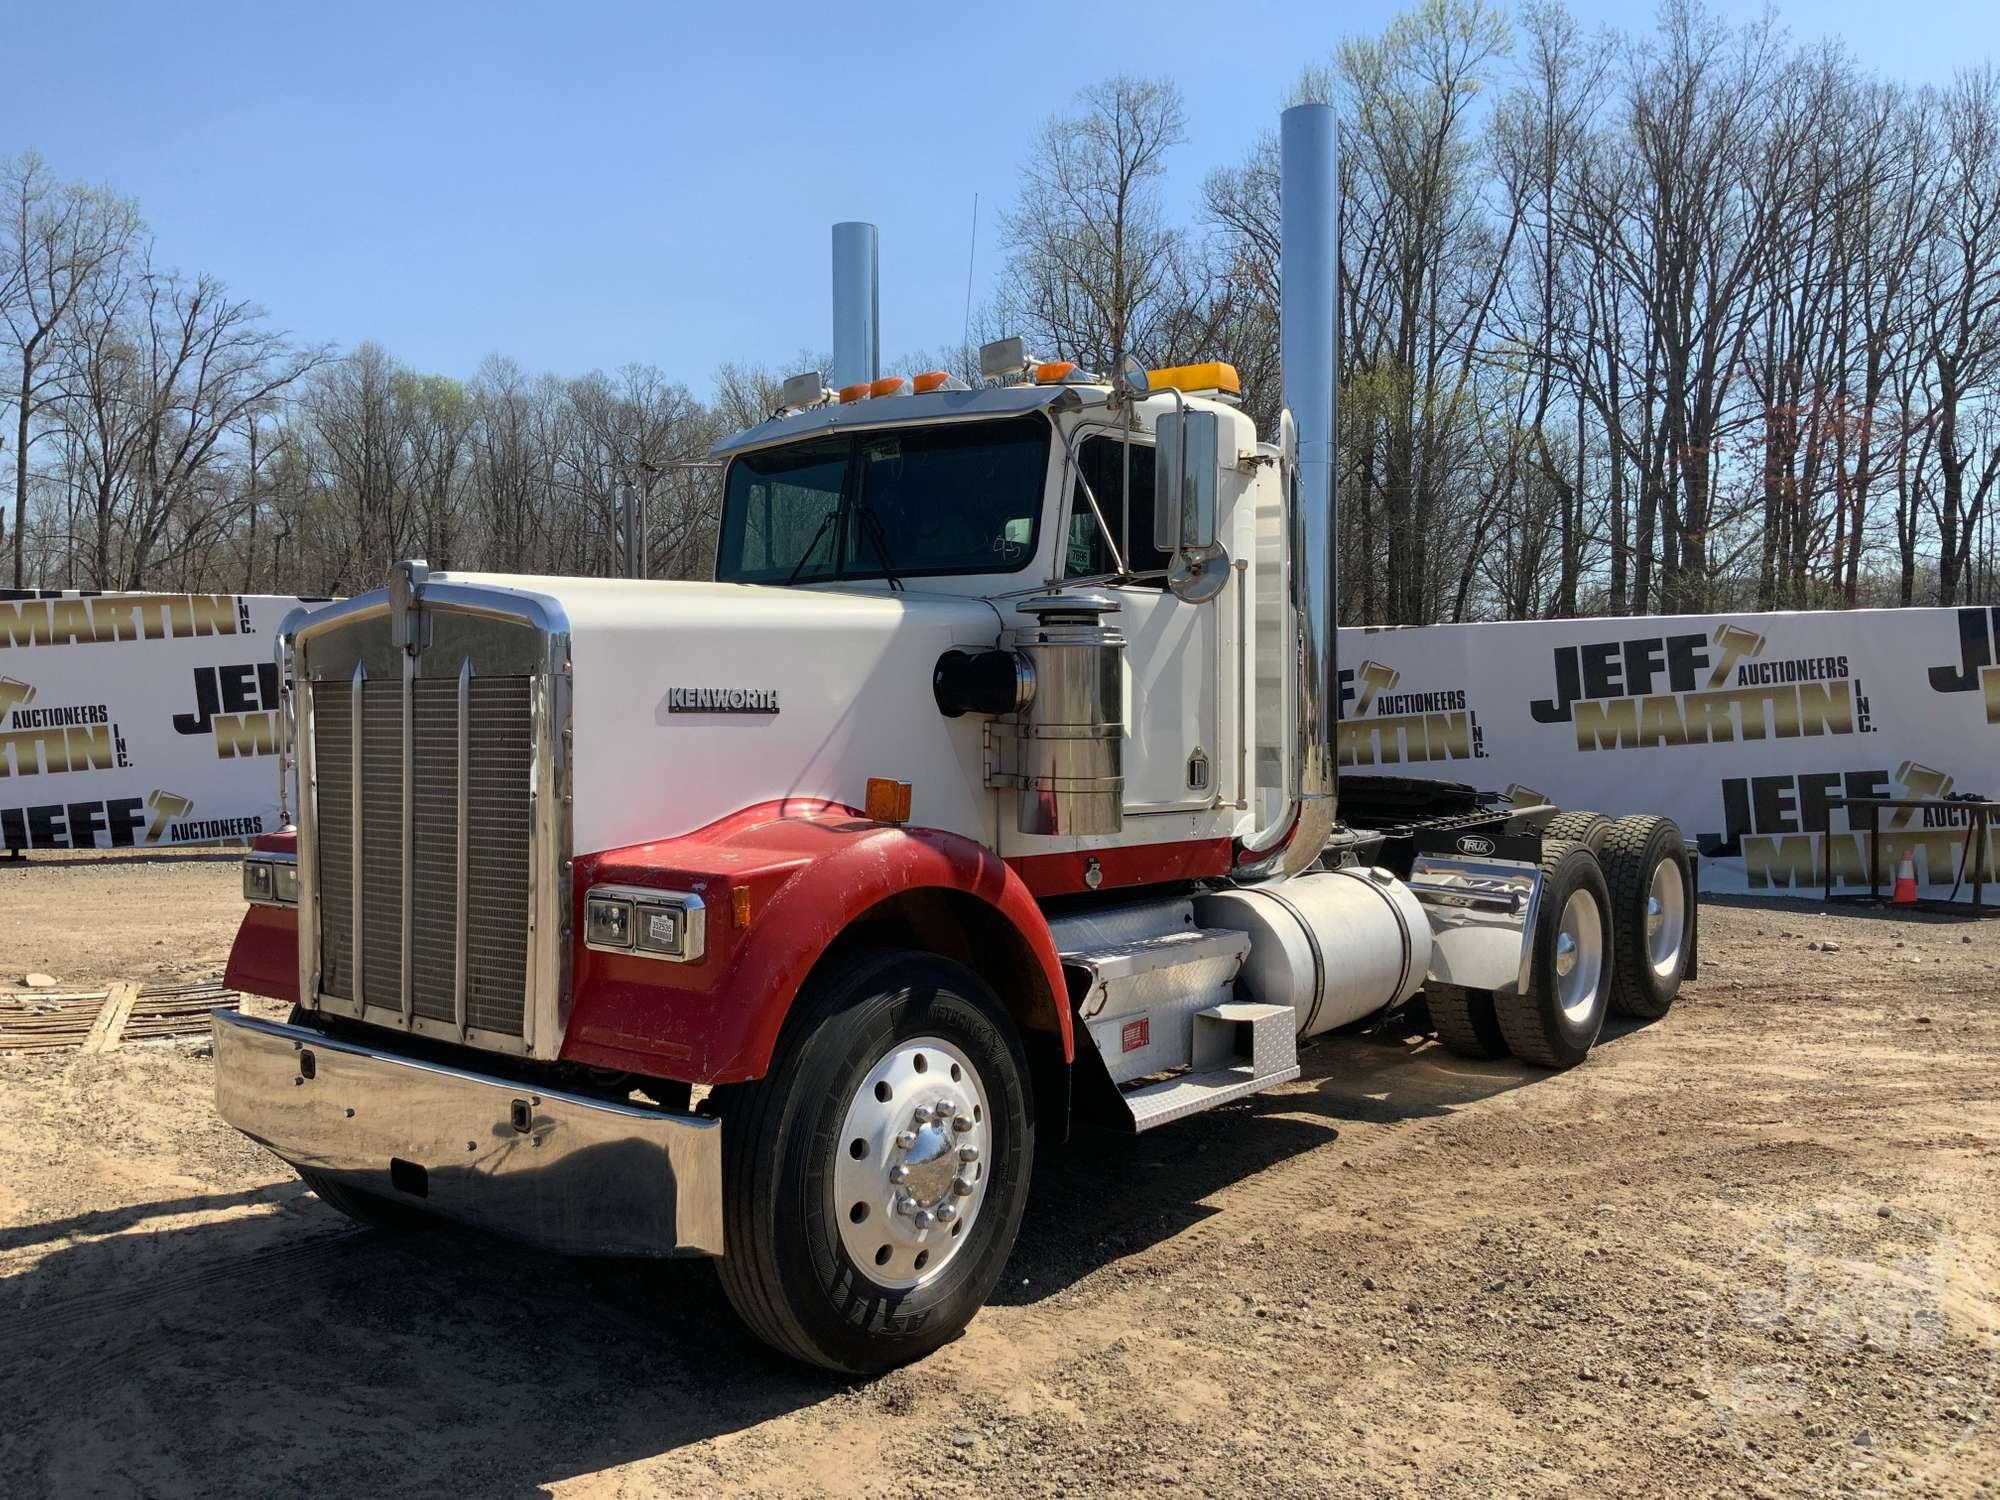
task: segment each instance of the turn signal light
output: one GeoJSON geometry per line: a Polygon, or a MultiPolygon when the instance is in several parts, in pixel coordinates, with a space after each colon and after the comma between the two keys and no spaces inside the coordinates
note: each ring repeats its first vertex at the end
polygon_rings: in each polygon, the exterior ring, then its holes
{"type": "Polygon", "coordinates": [[[863,381],[841,387],[836,398],[840,404],[848,404],[865,399],[870,395],[871,383],[863,381]]]}
{"type": "Polygon", "coordinates": [[[1078,369],[1073,361],[1050,361],[1035,365],[1034,376],[1036,383],[1060,383],[1068,379],[1078,369]]]}
{"type": "Polygon", "coordinates": [[[1240,378],[1233,365],[1218,360],[1149,371],[1150,387],[1155,390],[1173,388],[1188,394],[1205,394],[1235,397],[1240,395],[1240,378]]]}
{"type": "Polygon", "coordinates": [[[874,821],[899,824],[908,822],[911,806],[912,784],[881,778],[869,778],[866,784],[865,816],[874,821]]]}
{"type": "Polygon", "coordinates": [[[906,377],[898,375],[883,377],[873,382],[868,389],[868,393],[871,398],[909,394],[910,384],[906,377]]]}

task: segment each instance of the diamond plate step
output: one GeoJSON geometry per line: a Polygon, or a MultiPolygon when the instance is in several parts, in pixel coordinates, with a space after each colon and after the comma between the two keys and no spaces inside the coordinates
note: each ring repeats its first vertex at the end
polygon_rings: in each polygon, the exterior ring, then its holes
{"type": "Polygon", "coordinates": [[[1088,969],[1096,983],[1107,984],[1156,970],[1218,958],[1242,958],[1250,948],[1249,934],[1237,930],[1189,928],[1114,946],[1084,948],[1060,954],[1063,963],[1088,969]]]}
{"type": "Polygon", "coordinates": [[[1112,1081],[1121,1086],[1145,1077],[1185,1068],[1194,1062],[1195,1014],[1229,1000],[1251,939],[1241,931],[1190,927],[1108,944],[1082,947],[1062,955],[1066,969],[1083,980],[1076,992],[1078,1014],[1112,1081]]]}
{"type": "Polygon", "coordinates": [[[1296,1015],[1292,1007],[1227,1001],[1194,1014],[1193,1067],[1184,1074],[1121,1093],[1135,1131],[1147,1130],[1264,1090],[1299,1077],[1295,1036],[1296,1015]]]}

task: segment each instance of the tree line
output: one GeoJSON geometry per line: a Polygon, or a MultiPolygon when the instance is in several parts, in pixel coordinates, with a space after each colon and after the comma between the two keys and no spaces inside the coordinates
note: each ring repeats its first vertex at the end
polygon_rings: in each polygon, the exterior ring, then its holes
{"type": "MultiPolygon", "coordinates": [[[[1420,0],[1377,35],[1346,39],[1282,100],[1336,104],[1342,141],[1341,523],[1344,618],[1367,623],[2000,600],[2000,76],[1981,63],[1937,88],[1871,75],[1835,44],[1794,44],[1771,18],[1732,28],[1688,0],[1669,0],[1649,34],[1589,33],[1559,5],[1533,0],[1512,16],[1480,0],[1420,0]]],[[[566,379],[491,356],[467,379],[417,372],[372,342],[344,351],[298,344],[212,278],[161,270],[132,202],[62,181],[29,153],[0,165],[0,393],[4,552],[17,586],[339,593],[374,585],[390,557],[423,554],[437,567],[617,573],[627,498],[644,518],[648,572],[657,577],[703,577],[712,553],[719,488],[700,457],[717,437],[768,416],[782,370],[725,365],[701,393],[649,363],[566,379]]],[[[1153,367],[1223,357],[1242,373],[1245,404],[1268,431],[1279,403],[1276,133],[1208,176],[1184,210],[1167,203],[1168,172],[1189,147],[1184,102],[1171,81],[1118,76],[1088,89],[1029,140],[980,331],[1023,334],[1039,354],[1109,371],[1129,352],[1153,367]]],[[[954,345],[903,367],[975,365],[972,349],[954,345]]]]}

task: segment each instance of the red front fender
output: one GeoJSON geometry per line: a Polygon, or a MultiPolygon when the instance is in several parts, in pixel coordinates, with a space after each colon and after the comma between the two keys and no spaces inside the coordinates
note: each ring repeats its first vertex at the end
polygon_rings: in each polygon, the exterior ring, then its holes
{"type": "MultiPolygon", "coordinates": [[[[298,914],[296,908],[248,904],[226,964],[224,984],[238,991],[295,1003],[299,1000],[298,914]]],[[[290,830],[258,836],[252,841],[252,853],[296,855],[296,833],[290,830]]]]}
{"type": "Polygon", "coordinates": [[[1073,1058],[1073,1038],[1060,963],[1047,924],[1024,883],[994,851],[955,833],[877,823],[844,806],[797,802],[760,805],[680,838],[579,857],[573,871],[577,944],[572,1007],[562,1056],[569,1060],[710,1085],[762,1076],[797,990],[820,957],[858,919],[893,898],[936,891],[972,899],[995,914],[1026,951],[1032,1021],[1053,1033],[1065,1062],[1073,1058]],[[702,961],[686,965],[584,948],[584,899],[592,884],[642,886],[699,893],[707,912],[707,952],[702,961]],[[739,890],[747,892],[748,923],[739,922],[739,890]]]}

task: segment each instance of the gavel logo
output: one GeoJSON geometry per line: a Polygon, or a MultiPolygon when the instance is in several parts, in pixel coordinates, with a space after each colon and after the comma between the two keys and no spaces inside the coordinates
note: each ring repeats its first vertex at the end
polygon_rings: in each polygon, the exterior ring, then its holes
{"type": "Polygon", "coordinates": [[[0,724],[4,724],[8,714],[15,708],[32,702],[37,691],[34,686],[14,678],[0,676],[0,724]]]}
{"type": "Polygon", "coordinates": [[[1356,669],[1356,680],[1362,686],[1357,698],[1356,714],[1365,714],[1378,693],[1393,689],[1400,680],[1400,673],[1387,665],[1371,660],[1363,660],[1356,669]]]}
{"type": "Polygon", "coordinates": [[[192,799],[172,792],[156,789],[147,796],[146,805],[153,814],[146,833],[146,843],[157,842],[170,824],[191,812],[195,805],[192,799]]]}
{"type": "MultiPolygon", "coordinates": [[[[1948,797],[1956,781],[1951,774],[1907,759],[1898,765],[1893,777],[1900,787],[1902,796],[1909,799],[1938,800],[1948,797]]],[[[1915,821],[1919,809],[1899,808],[1892,811],[1888,824],[1892,828],[1903,828],[1915,821]]]]}
{"type": "Polygon", "coordinates": [[[1724,622],[1715,629],[1713,640],[1721,654],[1709,680],[1708,688],[1715,689],[1726,685],[1741,659],[1760,655],[1766,643],[1765,636],[1732,623],[1724,622]]]}

